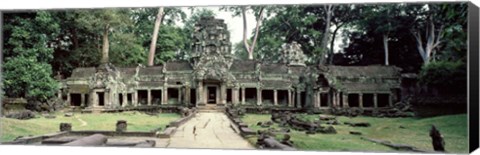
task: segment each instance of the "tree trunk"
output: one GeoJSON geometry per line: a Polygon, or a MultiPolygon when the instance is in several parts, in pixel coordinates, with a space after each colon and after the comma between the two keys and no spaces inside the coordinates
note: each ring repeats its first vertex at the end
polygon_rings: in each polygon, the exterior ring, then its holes
{"type": "Polygon", "coordinates": [[[388,42],[388,35],[386,34],[384,34],[383,37],[384,50],[385,54],[385,65],[387,65],[388,67],[389,63],[389,57],[388,42]]]}
{"type": "Polygon", "coordinates": [[[153,33],[149,50],[148,62],[148,66],[152,66],[154,65],[154,61],[156,45],[158,36],[159,28],[160,30],[161,21],[163,21],[163,17],[164,8],[162,7],[160,7],[158,11],[158,13],[155,22],[153,33]]]}
{"type": "Polygon", "coordinates": [[[319,58],[319,63],[321,64],[325,64],[325,53],[329,52],[328,51],[327,47],[328,43],[330,28],[332,12],[332,8],[333,8],[332,4],[328,4],[330,5],[324,6],[324,8],[326,12],[326,24],[323,36],[321,43],[322,54],[321,52],[319,58]]]}
{"type": "Polygon", "coordinates": [[[109,50],[109,44],[108,35],[109,27],[108,23],[105,27],[103,35],[102,53],[102,56],[101,63],[104,64],[109,62],[109,56],[108,58],[109,50]]]}
{"type": "Polygon", "coordinates": [[[253,60],[254,47],[255,49],[256,42],[258,37],[259,31],[260,26],[263,19],[263,12],[264,8],[263,6],[260,10],[259,15],[257,18],[257,21],[255,31],[254,39],[250,48],[249,57],[250,61],[252,58],[253,60]],[[251,56],[251,59],[250,58],[251,56]]]}
{"type": "Polygon", "coordinates": [[[334,49],[334,44],[337,32],[344,24],[339,24],[335,29],[333,32],[330,44],[331,49],[330,50],[328,58],[329,58],[328,63],[330,65],[334,64],[333,63],[334,49]]]}
{"type": "Polygon", "coordinates": [[[253,52],[251,52],[250,47],[248,44],[247,35],[247,28],[246,11],[246,7],[242,7],[241,9],[242,9],[243,25],[243,38],[244,46],[248,54],[248,58],[249,60],[253,60],[253,52]]]}

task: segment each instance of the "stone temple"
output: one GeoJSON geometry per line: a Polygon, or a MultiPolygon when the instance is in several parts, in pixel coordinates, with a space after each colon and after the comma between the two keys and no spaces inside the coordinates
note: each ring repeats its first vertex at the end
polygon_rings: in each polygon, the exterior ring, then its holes
{"type": "Polygon", "coordinates": [[[62,80],[62,87],[59,97],[63,99],[73,107],[78,107],[84,110],[115,110],[140,107],[149,107],[178,106],[203,108],[204,107],[223,107],[229,105],[239,105],[249,107],[274,107],[278,108],[328,110],[335,108],[346,109],[354,107],[362,109],[374,109],[382,107],[391,107],[394,103],[399,101],[401,96],[400,85],[401,76],[399,68],[392,66],[338,66],[306,65],[304,56],[299,44],[293,42],[280,47],[282,55],[282,61],[278,63],[270,63],[254,60],[238,60],[232,55],[228,29],[223,20],[207,17],[202,19],[196,24],[191,45],[193,50],[191,58],[187,61],[173,61],[150,67],[141,66],[120,68],[109,64],[104,64],[97,67],[79,68],[75,69],[69,78],[62,80]]]}

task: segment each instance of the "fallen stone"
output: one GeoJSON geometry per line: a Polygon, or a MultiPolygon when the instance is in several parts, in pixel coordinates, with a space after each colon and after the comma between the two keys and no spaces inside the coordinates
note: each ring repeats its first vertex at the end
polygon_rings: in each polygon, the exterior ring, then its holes
{"type": "Polygon", "coordinates": [[[362,135],[362,133],[358,131],[350,131],[349,133],[353,135],[362,135]]]}
{"type": "Polygon", "coordinates": [[[67,117],[71,117],[75,114],[71,113],[65,113],[64,116],[67,117]]]}
{"type": "Polygon", "coordinates": [[[57,117],[54,115],[47,115],[43,117],[46,117],[44,118],[51,119],[55,119],[57,117]]]}
{"type": "Polygon", "coordinates": [[[59,129],[61,132],[66,131],[71,131],[72,130],[72,126],[71,123],[60,123],[59,128],[59,129]]]}
{"type": "Polygon", "coordinates": [[[325,121],[336,120],[336,117],[332,116],[325,115],[321,115],[320,114],[319,119],[325,121]]]}
{"type": "Polygon", "coordinates": [[[28,110],[22,110],[24,111],[15,112],[5,115],[6,118],[10,118],[24,120],[31,119],[35,117],[35,115],[32,111],[28,110]]]}
{"type": "Polygon", "coordinates": [[[371,126],[370,123],[366,122],[361,122],[357,123],[351,123],[350,126],[355,127],[370,127],[371,126]]]}
{"type": "Polygon", "coordinates": [[[337,133],[336,129],[332,126],[327,126],[329,127],[323,128],[320,130],[319,131],[320,133],[327,134],[336,134],[337,133]]]}
{"type": "Polygon", "coordinates": [[[107,141],[107,137],[101,134],[96,134],[92,135],[78,139],[74,141],[64,144],[62,145],[69,146],[99,146],[104,145],[107,141]]]}

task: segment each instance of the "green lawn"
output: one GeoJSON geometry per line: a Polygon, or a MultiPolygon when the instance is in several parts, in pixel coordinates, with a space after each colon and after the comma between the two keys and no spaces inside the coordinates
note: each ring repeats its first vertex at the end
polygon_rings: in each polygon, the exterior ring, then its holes
{"type": "Polygon", "coordinates": [[[0,118],[0,142],[10,141],[19,136],[38,135],[57,132],[59,131],[59,124],[63,122],[72,123],[72,130],[115,130],[115,127],[117,120],[126,120],[128,124],[127,131],[150,131],[161,126],[163,130],[169,122],[179,119],[180,115],[171,113],[165,114],[160,114],[156,116],[152,116],[137,112],[124,112],[122,113],[113,113],[91,114],[85,114],[75,113],[75,117],[65,117],[59,113],[55,119],[47,119],[43,117],[40,117],[28,120],[21,120],[5,118],[0,118]],[[81,120],[86,121],[86,125],[80,121],[81,120]]]}
{"type": "MultiPolygon", "coordinates": [[[[374,152],[397,151],[388,147],[363,140],[359,137],[365,137],[390,141],[394,143],[411,145],[423,150],[432,151],[431,140],[429,136],[429,131],[432,124],[436,126],[444,136],[447,151],[453,153],[468,153],[468,143],[467,114],[460,114],[458,115],[452,115],[427,118],[389,118],[359,117],[351,118],[342,116],[337,118],[342,124],[346,121],[351,122],[369,122],[372,126],[367,128],[357,127],[352,127],[345,125],[337,125],[333,126],[337,129],[338,134],[324,134],[306,135],[305,132],[300,132],[292,130],[291,134],[295,147],[301,150],[347,151],[369,151],[374,152]],[[350,135],[348,131],[360,131],[364,135],[350,135]],[[406,127],[403,129],[398,127],[400,126],[406,127]]],[[[241,119],[254,130],[263,129],[255,124],[260,121],[269,121],[271,115],[266,115],[248,114],[241,119]]],[[[302,115],[303,118],[311,120],[318,119],[318,115],[302,115]]],[[[255,143],[256,138],[248,138],[250,142],[255,143]]],[[[278,127],[276,124],[274,127],[278,127]]]]}

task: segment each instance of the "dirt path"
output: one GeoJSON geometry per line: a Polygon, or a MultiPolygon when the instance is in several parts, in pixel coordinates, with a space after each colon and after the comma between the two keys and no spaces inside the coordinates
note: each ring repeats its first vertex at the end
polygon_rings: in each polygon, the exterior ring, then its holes
{"type": "Polygon", "coordinates": [[[81,122],[81,123],[80,127],[88,125],[89,124],[77,116],[73,116],[80,122],[81,122]]]}
{"type": "Polygon", "coordinates": [[[166,147],[175,148],[205,148],[228,149],[256,149],[254,147],[233,130],[230,126],[231,122],[224,113],[198,113],[196,117],[193,118],[180,127],[172,137],[166,147]],[[195,127],[195,135],[193,131],[195,127]]]}

